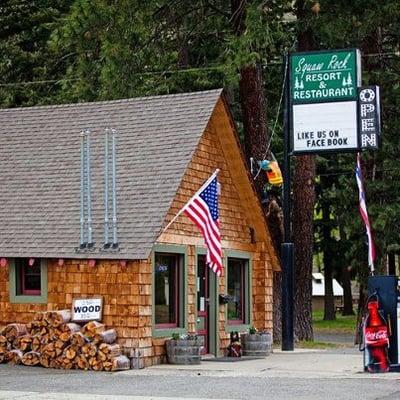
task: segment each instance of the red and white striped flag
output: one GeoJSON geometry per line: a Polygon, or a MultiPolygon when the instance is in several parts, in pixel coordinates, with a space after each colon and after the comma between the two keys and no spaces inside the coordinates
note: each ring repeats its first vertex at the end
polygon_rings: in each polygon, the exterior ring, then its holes
{"type": "Polygon", "coordinates": [[[182,210],[196,225],[200,230],[203,236],[207,248],[206,263],[219,277],[222,273],[222,259],[221,238],[219,226],[218,191],[217,174],[219,171],[218,169],[205,183],[193,197],[187,203],[182,210]]]}
{"type": "Polygon", "coordinates": [[[360,154],[358,152],[357,154],[356,179],[359,191],[359,208],[361,216],[365,224],[368,238],[368,263],[372,274],[374,272],[375,250],[374,241],[373,243],[371,228],[368,215],[366,203],[366,198],[363,186],[363,178],[361,168],[360,158],[360,154]]]}

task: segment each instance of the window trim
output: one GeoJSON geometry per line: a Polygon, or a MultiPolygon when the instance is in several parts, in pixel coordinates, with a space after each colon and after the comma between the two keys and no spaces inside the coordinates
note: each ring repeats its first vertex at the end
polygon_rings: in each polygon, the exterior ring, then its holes
{"type": "Polygon", "coordinates": [[[172,245],[164,244],[156,244],[153,248],[151,257],[152,267],[152,333],[153,337],[171,337],[173,332],[174,333],[182,334],[187,333],[188,326],[187,309],[188,280],[187,276],[188,266],[187,246],[172,245]],[[155,324],[155,275],[154,271],[155,261],[155,253],[164,253],[175,254],[184,258],[182,263],[181,261],[181,266],[182,270],[179,277],[179,290],[177,291],[178,297],[178,325],[176,326],[166,327],[155,324]]]}
{"type": "Polygon", "coordinates": [[[249,329],[252,324],[253,319],[253,315],[252,310],[253,310],[252,287],[252,258],[253,254],[248,252],[236,250],[226,250],[224,259],[225,277],[225,290],[227,293],[228,281],[228,259],[231,258],[242,259],[247,261],[247,269],[245,266],[244,277],[244,290],[245,294],[243,308],[244,306],[244,321],[236,323],[236,321],[228,321],[228,311],[226,306],[225,309],[225,331],[228,333],[235,331],[244,331],[249,329]]]}
{"type": "Polygon", "coordinates": [[[17,276],[16,266],[15,259],[10,259],[9,272],[9,285],[10,289],[9,293],[10,303],[14,303],[18,304],[27,303],[40,304],[47,303],[48,293],[48,263],[46,259],[42,258],[37,258],[35,262],[40,262],[41,270],[41,290],[39,295],[33,294],[31,290],[30,293],[18,294],[17,289],[17,280],[22,278],[17,276]]]}

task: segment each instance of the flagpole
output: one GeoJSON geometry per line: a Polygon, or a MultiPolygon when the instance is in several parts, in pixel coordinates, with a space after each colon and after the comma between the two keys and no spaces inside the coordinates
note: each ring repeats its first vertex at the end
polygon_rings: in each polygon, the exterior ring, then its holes
{"type": "Polygon", "coordinates": [[[220,169],[216,169],[214,173],[211,176],[200,188],[188,201],[185,205],[165,227],[160,234],[161,234],[167,230],[175,221],[185,210],[189,202],[206,188],[213,179],[217,176],[220,171],[220,169]]]}
{"type": "Polygon", "coordinates": [[[356,176],[357,184],[359,191],[359,206],[361,217],[364,223],[368,239],[368,262],[371,276],[374,276],[374,245],[372,237],[372,232],[370,224],[369,219],[366,203],[364,185],[364,180],[361,168],[361,157],[358,151],[356,158],[356,176]],[[358,177],[357,174],[357,169],[358,171],[358,177]]]}

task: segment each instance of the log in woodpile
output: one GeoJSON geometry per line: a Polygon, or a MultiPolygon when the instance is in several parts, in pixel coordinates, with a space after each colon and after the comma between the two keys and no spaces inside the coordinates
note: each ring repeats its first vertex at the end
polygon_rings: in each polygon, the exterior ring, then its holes
{"type": "Polygon", "coordinates": [[[117,339],[117,333],[115,329],[109,329],[102,332],[97,333],[94,337],[93,341],[96,343],[106,343],[110,344],[114,343],[117,339]]]}
{"type": "Polygon", "coordinates": [[[11,346],[7,339],[4,335],[0,335],[0,355],[4,355],[7,351],[11,349],[11,346]]]}
{"type": "Polygon", "coordinates": [[[33,320],[25,324],[15,323],[7,325],[0,334],[0,363],[5,362],[16,364],[22,364],[30,366],[39,365],[46,368],[53,368],[114,371],[131,368],[129,358],[123,355],[120,345],[116,343],[117,333],[115,329],[106,329],[105,325],[99,322],[91,321],[82,326],[76,323],[70,322],[71,314],[69,310],[37,312],[33,320]]]}
{"type": "Polygon", "coordinates": [[[130,368],[130,362],[129,358],[123,355],[119,355],[121,356],[116,357],[112,360],[112,364],[111,371],[126,370],[130,368]]]}
{"type": "Polygon", "coordinates": [[[76,332],[71,335],[71,344],[81,347],[90,341],[82,332],[76,332]]]}
{"type": "Polygon", "coordinates": [[[40,321],[38,321],[34,320],[34,321],[29,322],[26,326],[28,334],[29,334],[32,336],[33,336],[39,333],[41,329],[41,325],[40,321]]]}
{"type": "Polygon", "coordinates": [[[61,327],[62,332],[72,334],[80,331],[81,327],[80,325],[76,323],[71,322],[66,324],[62,326],[61,327]]]}
{"type": "Polygon", "coordinates": [[[113,344],[103,343],[98,346],[98,350],[99,354],[100,352],[104,354],[109,358],[112,357],[116,357],[122,354],[122,351],[119,345],[120,344],[113,344]]]}
{"type": "Polygon", "coordinates": [[[40,353],[32,351],[28,351],[30,352],[26,352],[22,357],[22,363],[25,365],[31,366],[38,365],[40,362],[40,353]]]}
{"type": "Polygon", "coordinates": [[[62,325],[63,324],[69,323],[71,319],[71,311],[69,310],[58,310],[60,311],[49,312],[49,314],[46,319],[52,327],[58,327],[62,325]]]}
{"type": "Polygon", "coordinates": [[[22,351],[17,349],[15,349],[8,351],[5,355],[5,361],[8,363],[17,365],[22,363],[23,352],[22,351]]]}
{"type": "Polygon", "coordinates": [[[27,352],[31,350],[32,340],[32,336],[30,335],[23,335],[25,336],[21,336],[16,339],[14,339],[18,341],[18,346],[14,346],[14,348],[17,348],[24,352],[27,352]]]}
{"type": "Polygon", "coordinates": [[[86,343],[88,344],[83,345],[81,349],[82,354],[83,354],[87,357],[95,357],[97,353],[97,347],[95,344],[91,343],[86,343]]]}
{"type": "Polygon", "coordinates": [[[41,366],[46,367],[44,368],[48,368],[50,367],[50,363],[51,359],[50,357],[42,353],[39,358],[41,366]]]}
{"type": "Polygon", "coordinates": [[[85,355],[81,354],[77,356],[74,361],[75,367],[78,369],[86,370],[90,369],[90,365],[88,360],[85,355]]]}
{"type": "Polygon", "coordinates": [[[3,334],[7,339],[10,342],[14,341],[17,337],[27,334],[26,324],[14,323],[14,324],[10,324],[5,327],[3,331],[3,334]]]}
{"type": "Polygon", "coordinates": [[[105,325],[99,322],[95,321],[91,321],[86,324],[85,324],[81,330],[82,333],[87,337],[91,339],[94,339],[96,335],[100,333],[105,331],[105,325]]]}

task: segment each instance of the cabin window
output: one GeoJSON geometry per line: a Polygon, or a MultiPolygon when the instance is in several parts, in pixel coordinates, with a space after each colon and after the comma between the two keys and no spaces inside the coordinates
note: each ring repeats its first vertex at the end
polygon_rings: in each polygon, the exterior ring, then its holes
{"type": "Polygon", "coordinates": [[[154,272],[154,315],[156,328],[172,328],[180,326],[182,322],[180,316],[179,308],[180,303],[183,299],[181,288],[182,274],[183,255],[170,253],[163,253],[159,252],[155,253],[154,272]]]}
{"type": "Polygon", "coordinates": [[[10,264],[10,301],[13,303],[43,303],[47,302],[47,265],[45,260],[43,259],[15,258],[10,264]]]}
{"type": "Polygon", "coordinates": [[[15,259],[16,276],[17,282],[16,281],[18,295],[28,295],[41,296],[41,259],[32,260],[33,264],[29,266],[29,259],[25,258],[15,259]]]}
{"type": "Polygon", "coordinates": [[[244,259],[234,258],[228,258],[228,263],[227,280],[228,278],[227,288],[228,294],[231,298],[227,306],[228,318],[228,322],[235,325],[244,324],[246,319],[245,310],[246,296],[248,296],[246,289],[246,274],[248,267],[248,261],[244,259]]]}

